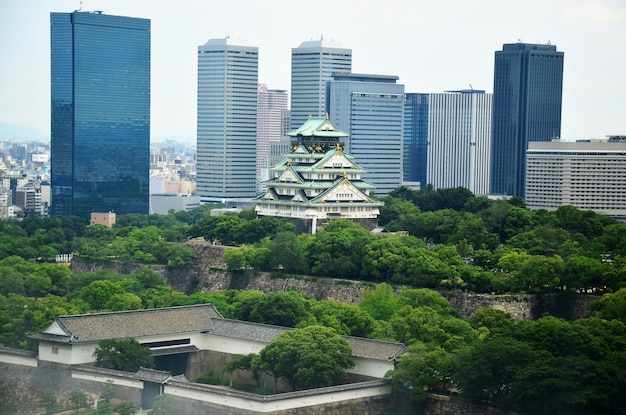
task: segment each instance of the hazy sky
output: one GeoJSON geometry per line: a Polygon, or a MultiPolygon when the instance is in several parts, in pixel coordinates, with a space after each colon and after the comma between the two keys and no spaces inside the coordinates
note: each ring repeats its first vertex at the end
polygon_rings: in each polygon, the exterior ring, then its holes
{"type": "MultiPolygon", "coordinates": [[[[626,0],[527,0],[523,1],[489,0],[321,0],[311,1],[289,0],[83,0],[83,11],[103,10],[105,14],[151,18],[152,38],[151,134],[153,142],[168,138],[195,139],[196,122],[197,47],[212,38],[239,38],[259,48],[259,82],[267,84],[270,89],[290,89],[291,49],[299,46],[302,41],[321,38],[331,39],[353,50],[353,73],[397,75],[406,92],[438,92],[472,87],[492,92],[494,52],[501,49],[503,42],[550,43],[565,53],[562,122],[562,139],[603,138],[607,135],[626,135],[626,0]]],[[[80,0],[0,0],[0,123],[19,124],[50,134],[50,71],[49,12],[71,12],[81,7],[80,0]]]]}

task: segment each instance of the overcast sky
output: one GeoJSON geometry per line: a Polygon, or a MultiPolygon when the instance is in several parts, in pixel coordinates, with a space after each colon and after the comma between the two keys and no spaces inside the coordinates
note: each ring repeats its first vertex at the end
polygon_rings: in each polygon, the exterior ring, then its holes
{"type": "MultiPolygon", "coordinates": [[[[529,0],[521,1],[491,0],[313,0],[83,0],[83,11],[101,10],[107,14],[151,19],[152,37],[151,134],[153,142],[172,137],[195,140],[196,120],[197,47],[210,39],[228,36],[241,39],[259,48],[259,81],[272,89],[290,89],[291,50],[303,41],[323,38],[333,40],[352,50],[354,73],[397,75],[406,92],[439,92],[470,87],[492,93],[494,52],[501,49],[503,42],[550,43],[565,53],[562,120],[562,139],[603,138],[607,135],[626,135],[626,0],[529,0]]],[[[0,123],[18,124],[36,129],[50,136],[50,51],[49,12],[71,12],[81,7],[80,0],[0,0],[0,123]]]]}

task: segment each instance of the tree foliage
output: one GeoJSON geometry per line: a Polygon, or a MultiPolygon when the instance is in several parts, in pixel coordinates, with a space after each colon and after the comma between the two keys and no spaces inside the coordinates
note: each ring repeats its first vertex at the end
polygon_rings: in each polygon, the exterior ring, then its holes
{"type": "Polygon", "coordinates": [[[254,369],[270,374],[276,381],[280,378],[285,378],[294,390],[315,387],[329,386],[337,379],[343,378],[348,375],[344,370],[354,366],[351,349],[346,340],[337,334],[334,329],[321,326],[311,326],[303,328],[285,331],[263,348],[252,364],[254,369]]]}
{"type": "Polygon", "coordinates": [[[96,360],[95,365],[103,368],[134,372],[138,371],[140,367],[150,368],[154,368],[154,362],[150,350],[146,347],[141,345],[136,339],[131,338],[119,340],[112,339],[100,341],[94,353],[96,360]]]}

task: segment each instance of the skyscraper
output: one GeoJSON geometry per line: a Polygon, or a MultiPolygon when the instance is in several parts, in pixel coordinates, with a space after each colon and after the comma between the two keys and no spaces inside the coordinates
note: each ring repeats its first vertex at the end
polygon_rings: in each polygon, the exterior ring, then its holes
{"type": "Polygon", "coordinates": [[[350,137],[346,141],[346,151],[354,156],[368,173],[362,177],[376,186],[376,192],[382,196],[402,185],[403,118],[404,106],[404,85],[396,83],[398,76],[336,73],[327,84],[327,112],[338,128],[349,133],[350,137]]]}
{"type": "Polygon", "coordinates": [[[291,84],[291,128],[294,129],[306,122],[309,116],[324,116],[326,109],[326,82],[332,79],[332,73],[351,72],[352,53],[351,49],[347,49],[337,42],[330,41],[323,39],[302,42],[300,46],[292,49],[291,84]]]}
{"type": "Polygon", "coordinates": [[[242,41],[229,38],[213,39],[198,47],[198,89],[197,112],[197,191],[203,202],[219,202],[238,199],[253,199],[256,195],[256,161],[258,65],[258,48],[248,45],[242,41]]]}
{"type": "Polygon", "coordinates": [[[58,216],[74,215],[89,218],[92,211],[113,211],[119,213],[149,213],[150,88],[150,20],[146,19],[106,15],[101,12],[51,13],[51,215],[58,216]]]}
{"type": "Polygon", "coordinates": [[[284,90],[276,90],[268,89],[266,84],[260,84],[258,90],[257,138],[257,182],[259,183],[269,178],[269,170],[272,165],[270,159],[270,147],[271,143],[277,143],[281,141],[283,130],[283,118],[288,108],[288,93],[284,90]]]}
{"type": "Polygon", "coordinates": [[[429,94],[428,148],[426,181],[436,189],[464,187],[477,195],[482,195],[486,196],[489,192],[489,182],[491,147],[491,111],[492,95],[480,90],[473,89],[429,94]]]}
{"type": "Polygon", "coordinates": [[[503,45],[502,51],[495,51],[494,86],[493,101],[491,193],[495,195],[503,195],[524,197],[526,160],[526,152],[529,142],[540,141],[548,141],[560,137],[561,127],[562,88],[564,53],[557,51],[554,45],[516,43],[503,45]]]}
{"type": "Polygon", "coordinates": [[[403,182],[420,183],[420,187],[423,188],[427,185],[426,179],[428,142],[428,122],[429,110],[428,106],[429,94],[425,93],[405,93],[404,118],[403,151],[403,182]]]}

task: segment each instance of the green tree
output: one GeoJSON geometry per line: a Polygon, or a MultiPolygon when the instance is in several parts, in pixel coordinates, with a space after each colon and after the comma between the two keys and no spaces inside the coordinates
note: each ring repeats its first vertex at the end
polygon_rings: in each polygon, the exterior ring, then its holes
{"type": "Polygon", "coordinates": [[[24,276],[20,272],[13,268],[9,266],[0,266],[0,275],[2,275],[2,278],[0,278],[0,292],[6,295],[12,293],[20,295],[25,295],[24,276]]]}
{"type": "Polygon", "coordinates": [[[365,247],[374,237],[359,225],[344,219],[334,219],[314,236],[307,240],[307,255],[312,274],[320,276],[338,278],[357,279],[361,271],[361,263],[365,247]]]}
{"type": "Polygon", "coordinates": [[[121,402],[115,406],[115,411],[120,415],[133,415],[137,413],[137,409],[134,403],[130,402],[121,402]]]}
{"type": "Polygon", "coordinates": [[[113,294],[105,304],[103,305],[103,309],[113,311],[117,311],[138,310],[143,308],[141,298],[135,294],[126,292],[127,293],[121,293],[113,294]]]}
{"type": "Polygon", "coordinates": [[[622,288],[614,293],[609,293],[605,294],[598,300],[594,302],[591,306],[592,311],[595,311],[595,315],[600,318],[607,320],[618,320],[625,324],[626,324],[626,288],[622,288]]]}
{"type": "Polygon", "coordinates": [[[173,397],[167,394],[160,394],[154,398],[153,407],[148,413],[150,415],[176,415],[178,412],[175,411],[175,402],[173,397]]]}
{"type": "Polygon", "coordinates": [[[100,395],[100,399],[107,402],[112,401],[110,400],[114,398],[115,394],[114,386],[113,381],[109,380],[103,385],[103,389],[100,395]]]}
{"type": "Polygon", "coordinates": [[[134,338],[119,340],[103,340],[99,342],[94,354],[96,359],[95,366],[104,368],[133,372],[138,371],[140,367],[153,368],[154,362],[149,348],[143,346],[134,338]]]}
{"type": "Polygon", "coordinates": [[[457,362],[457,368],[454,377],[462,391],[465,398],[472,402],[479,403],[489,403],[499,408],[508,410],[513,403],[512,394],[517,374],[538,358],[537,353],[528,343],[513,339],[496,336],[476,343],[460,352],[457,362]]]}
{"type": "Polygon", "coordinates": [[[394,296],[392,287],[384,283],[378,285],[375,290],[369,290],[364,292],[363,298],[358,305],[360,308],[364,310],[376,320],[389,320],[399,307],[396,296],[394,296]]]}
{"type": "Polygon", "coordinates": [[[45,410],[45,414],[52,414],[58,408],[58,403],[56,395],[53,391],[48,389],[44,391],[43,395],[39,398],[39,407],[45,410]]]}
{"type": "Polygon", "coordinates": [[[287,273],[304,274],[308,271],[307,263],[305,258],[303,245],[293,232],[281,232],[274,237],[268,244],[269,252],[268,261],[268,265],[271,270],[280,269],[287,273]]]}
{"type": "Polygon", "coordinates": [[[259,296],[252,296],[244,299],[234,307],[234,314],[237,319],[287,327],[295,327],[301,321],[306,320],[309,316],[309,300],[299,293],[295,291],[282,292],[259,296]]]}
{"type": "MultiPolygon", "coordinates": [[[[350,335],[360,337],[370,337],[373,329],[374,319],[364,310],[356,306],[338,302],[333,300],[325,300],[314,302],[311,306],[311,312],[314,318],[311,322],[307,322],[306,325],[314,325],[318,324],[334,328],[340,335],[350,335]]],[[[302,326],[301,322],[298,327],[302,326]]]]}
{"type": "Polygon", "coordinates": [[[155,271],[151,268],[147,266],[143,266],[131,272],[130,277],[131,277],[139,281],[144,288],[154,288],[161,285],[166,285],[165,278],[160,274],[155,271]]]}
{"type": "Polygon", "coordinates": [[[87,395],[81,390],[76,389],[71,391],[68,400],[70,408],[72,409],[76,415],[79,411],[82,407],[83,408],[87,407],[88,403],[87,395]]]}
{"type": "Polygon", "coordinates": [[[230,375],[230,385],[232,388],[232,376],[235,371],[239,370],[250,371],[258,386],[260,383],[260,379],[261,373],[253,369],[253,362],[257,354],[251,353],[247,355],[237,355],[233,357],[230,361],[226,362],[223,366],[222,372],[230,375]]]}
{"type": "Polygon", "coordinates": [[[92,310],[99,310],[103,309],[105,304],[113,295],[126,293],[122,286],[118,283],[106,280],[96,280],[80,290],[80,298],[88,304],[89,304],[92,310]]]}
{"type": "Polygon", "coordinates": [[[310,326],[304,328],[285,331],[263,348],[253,363],[254,367],[273,376],[275,380],[275,391],[277,379],[281,377],[287,380],[293,389],[328,386],[332,384],[335,379],[348,376],[345,370],[354,366],[351,348],[345,339],[337,334],[334,329],[321,326],[310,326]]]}
{"type": "Polygon", "coordinates": [[[402,357],[396,369],[386,374],[385,378],[391,380],[395,387],[402,388],[406,388],[411,391],[411,398],[419,402],[424,401],[427,393],[436,390],[442,390],[446,391],[451,385],[456,366],[456,358],[455,354],[449,352],[438,346],[430,347],[420,342],[416,342],[409,346],[407,351],[402,357]]]}

